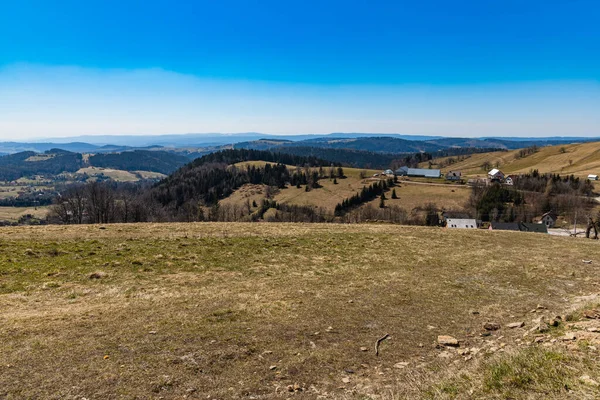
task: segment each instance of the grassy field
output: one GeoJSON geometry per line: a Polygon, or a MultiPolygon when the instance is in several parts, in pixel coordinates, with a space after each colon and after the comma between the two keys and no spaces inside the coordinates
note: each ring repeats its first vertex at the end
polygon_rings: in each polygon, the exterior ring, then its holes
{"type": "MultiPolygon", "coordinates": [[[[494,168],[498,162],[500,169],[507,174],[513,174],[526,173],[533,169],[537,169],[541,172],[569,174],[585,177],[590,174],[600,175],[600,142],[542,147],[538,152],[523,158],[516,158],[520,150],[475,154],[465,160],[441,169],[445,173],[451,170],[457,170],[462,171],[463,175],[472,176],[486,176],[487,172],[482,169],[482,165],[488,161],[494,168]]],[[[424,163],[422,167],[428,167],[428,163],[424,163]]]]}
{"type": "MultiPolygon", "coordinates": [[[[398,187],[395,188],[398,199],[391,199],[391,191],[386,193],[387,199],[385,203],[387,207],[393,205],[401,207],[409,212],[415,208],[423,207],[428,203],[434,203],[439,208],[445,210],[459,210],[463,209],[468,200],[471,193],[471,187],[460,185],[447,185],[441,184],[433,185],[407,182],[401,181],[398,187]]],[[[374,206],[379,207],[379,200],[378,198],[368,203],[374,206]]]]}
{"type": "Polygon", "coordinates": [[[42,206],[44,207],[0,207],[0,220],[17,221],[21,216],[25,215],[30,214],[38,218],[45,218],[48,213],[48,207],[42,206]]]}
{"type": "Polygon", "coordinates": [[[128,171],[112,169],[108,168],[92,167],[86,167],[78,170],[77,173],[80,174],[88,174],[89,176],[93,176],[104,175],[116,181],[125,182],[133,182],[138,181],[141,179],[150,179],[163,178],[167,176],[161,173],[146,171],[136,171],[132,172],[128,171]]]}
{"type": "Polygon", "coordinates": [[[600,374],[595,351],[566,353],[543,346],[523,345],[533,317],[551,317],[566,312],[575,297],[598,292],[600,246],[595,241],[515,232],[465,231],[383,225],[255,224],[198,223],[194,224],[144,224],[0,228],[0,398],[97,399],[197,398],[208,399],[284,399],[293,396],[306,399],[497,398],[598,398],[599,390],[578,380],[583,373],[598,381],[600,374]],[[452,335],[461,342],[458,350],[434,346],[438,335],[452,335]],[[484,322],[495,321],[503,327],[482,336],[484,322]],[[392,336],[381,343],[379,356],[374,355],[374,343],[386,333],[392,336]],[[526,328],[507,329],[505,323],[523,320],[526,328]]]}

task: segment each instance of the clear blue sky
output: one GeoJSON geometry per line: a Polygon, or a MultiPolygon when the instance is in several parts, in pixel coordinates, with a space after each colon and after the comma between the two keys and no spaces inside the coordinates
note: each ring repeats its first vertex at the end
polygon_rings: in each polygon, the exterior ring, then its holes
{"type": "Polygon", "coordinates": [[[501,135],[600,135],[600,4],[597,0],[495,1],[175,1],[78,1],[11,0],[0,2],[0,138],[11,138],[85,134],[218,132],[319,133],[334,131],[390,132],[460,136],[501,135]]]}

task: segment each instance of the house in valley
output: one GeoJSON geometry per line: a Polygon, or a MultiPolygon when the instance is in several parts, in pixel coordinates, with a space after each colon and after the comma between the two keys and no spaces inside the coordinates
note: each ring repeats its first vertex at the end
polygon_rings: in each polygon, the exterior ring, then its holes
{"type": "Polygon", "coordinates": [[[461,171],[449,171],[446,175],[446,180],[451,181],[461,181],[462,177],[461,171]]]}
{"type": "Polygon", "coordinates": [[[514,184],[516,177],[515,175],[509,175],[505,177],[504,182],[506,185],[510,185],[510,186],[514,185],[514,184]]]}
{"type": "Polygon", "coordinates": [[[557,219],[558,215],[555,212],[551,211],[542,215],[541,220],[540,218],[540,223],[545,225],[548,228],[552,228],[555,226],[557,219]]]}
{"type": "Polygon", "coordinates": [[[526,232],[544,233],[548,234],[548,230],[545,224],[535,223],[529,223],[521,222],[519,225],[521,231],[526,232]]]}
{"type": "Polygon", "coordinates": [[[400,176],[415,177],[436,178],[440,178],[442,172],[438,169],[432,169],[410,168],[405,166],[395,170],[395,174],[400,176]]]}
{"type": "Polygon", "coordinates": [[[467,229],[477,229],[477,222],[475,219],[465,218],[446,218],[446,227],[450,228],[467,229]]]}
{"type": "Polygon", "coordinates": [[[520,229],[519,224],[515,222],[511,223],[497,222],[491,222],[488,229],[491,230],[501,230],[516,231],[520,231],[520,229]]]}
{"type": "Polygon", "coordinates": [[[498,169],[495,168],[488,172],[488,178],[489,178],[491,182],[504,182],[505,175],[498,169]]]}
{"type": "Polygon", "coordinates": [[[599,179],[598,175],[593,174],[589,174],[587,178],[588,180],[593,181],[597,181],[599,179]]]}

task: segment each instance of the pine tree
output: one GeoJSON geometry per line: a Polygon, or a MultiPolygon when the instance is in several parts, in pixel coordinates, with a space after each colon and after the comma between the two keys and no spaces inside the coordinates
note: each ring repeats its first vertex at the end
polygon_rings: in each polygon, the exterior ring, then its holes
{"type": "Polygon", "coordinates": [[[394,199],[398,199],[395,189],[395,187],[392,191],[392,193],[391,198],[394,199]]]}
{"type": "Polygon", "coordinates": [[[252,208],[253,206],[254,208],[258,207],[257,202],[256,204],[256,200],[253,200],[252,204],[252,208]]]}
{"type": "Polygon", "coordinates": [[[382,194],[380,198],[379,207],[380,208],[385,208],[385,197],[383,193],[382,194]]]}

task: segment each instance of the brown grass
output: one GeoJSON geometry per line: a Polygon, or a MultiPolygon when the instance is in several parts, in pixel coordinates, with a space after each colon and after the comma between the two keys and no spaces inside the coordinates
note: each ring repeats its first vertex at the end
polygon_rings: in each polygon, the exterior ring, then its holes
{"type": "MultiPolygon", "coordinates": [[[[406,182],[401,180],[400,186],[395,188],[398,199],[391,199],[391,191],[386,192],[386,197],[385,206],[399,206],[409,212],[415,208],[422,208],[428,203],[434,203],[439,208],[445,210],[459,210],[463,209],[471,193],[471,187],[460,185],[446,185],[442,184],[432,185],[406,182]]],[[[368,203],[378,208],[380,199],[378,198],[368,203]]]]}
{"type": "MultiPolygon", "coordinates": [[[[0,398],[221,398],[288,398],[287,386],[297,384],[302,398],[397,398],[404,393],[411,398],[427,396],[440,358],[433,344],[438,334],[452,334],[465,346],[480,345],[482,325],[487,319],[502,323],[529,316],[529,310],[542,302],[553,314],[565,307],[565,298],[594,290],[600,261],[600,247],[592,241],[513,232],[464,231],[382,225],[259,224],[197,223],[193,224],[148,224],[1,228],[0,272],[0,398]],[[376,339],[389,332],[393,338],[382,344],[380,357],[375,357],[372,349],[376,339]],[[393,368],[397,362],[409,362],[406,369],[393,368]],[[591,265],[581,265],[581,259],[595,260],[591,265]],[[101,278],[89,279],[94,272],[101,278]]],[[[522,332],[503,331],[495,336],[520,337],[522,332]]]]}
{"type": "Polygon", "coordinates": [[[523,158],[517,159],[518,150],[477,154],[472,155],[464,161],[456,163],[442,169],[444,173],[450,170],[461,170],[463,175],[474,176],[486,176],[487,172],[480,167],[487,161],[494,167],[498,161],[501,171],[508,174],[526,173],[533,169],[537,169],[541,172],[547,173],[572,174],[586,178],[589,174],[600,174],[600,141],[591,143],[551,146],[540,148],[538,152],[523,158]]]}
{"type": "Polygon", "coordinates": [[[22,216],[29,214],[33,215],[35,217],[42,219],[47,216],[49,211],[49,207],[43,206],[41,207],[0,207],[0,220],[11,221],[16,221],[22,216]]]}

